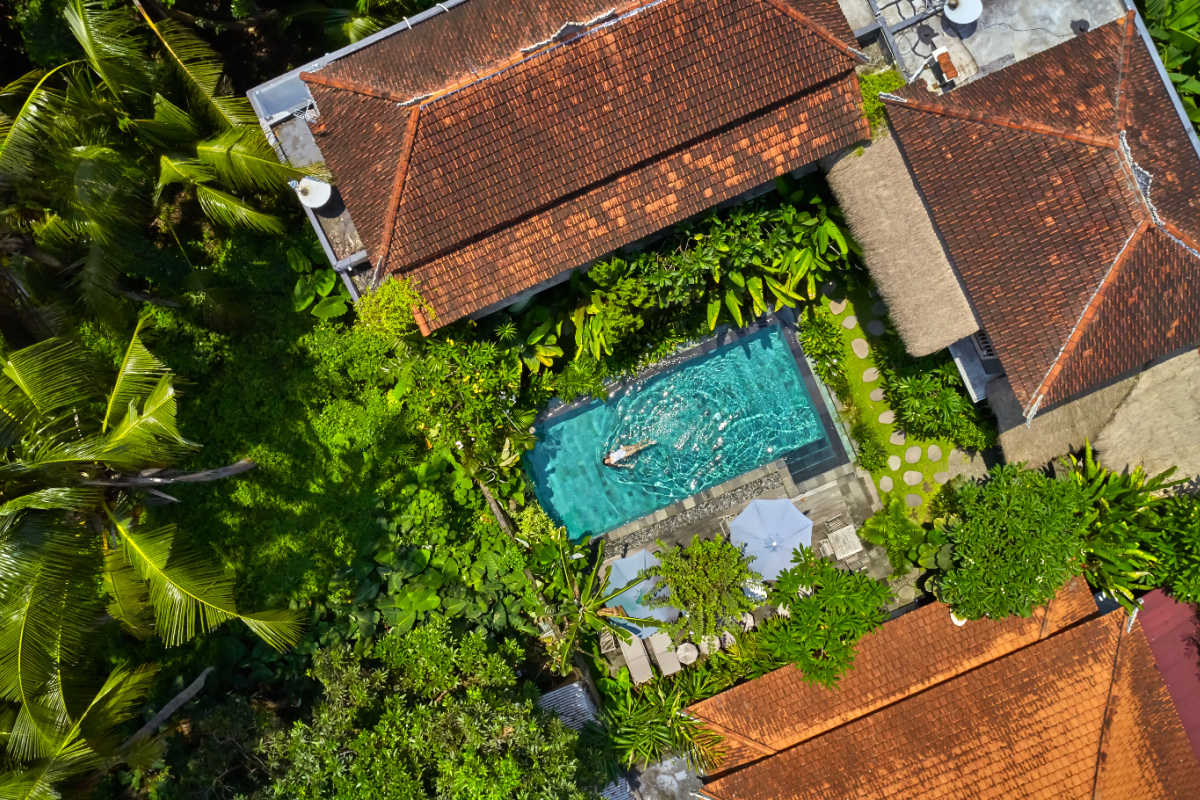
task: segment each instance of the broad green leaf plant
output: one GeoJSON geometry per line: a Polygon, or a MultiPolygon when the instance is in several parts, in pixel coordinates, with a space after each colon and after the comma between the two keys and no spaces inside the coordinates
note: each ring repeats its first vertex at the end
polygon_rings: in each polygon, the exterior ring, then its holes
{"type": "Polygon", "coordinates": [[[80,676],[72,674],[88,662],[88,633],[106,611],[138,636],[154,632],[168,645],[179,645],[230,620],[240,620],[271,646],[280,650],[297,641],[301,625],[293,612],[242,613],[234,604],[232,579],[189,545],[173,526],[146,525],[142,501],[148,493],[172,500],[165,492],[175,482],[194,482],[226,474],[223,470],[182,475],[169,467],[197,446],[183,437],[176,424],[176,393],[172,372],[143,345],[138,324],[112,381],[92,368],[77,343],[51,339],[8,354],[0,367],[0,700],[17,708],[16,720],[5,744],[11,756],[23,761],[48,757],[72,728],[79,702],[70,689],[80,676]]]}

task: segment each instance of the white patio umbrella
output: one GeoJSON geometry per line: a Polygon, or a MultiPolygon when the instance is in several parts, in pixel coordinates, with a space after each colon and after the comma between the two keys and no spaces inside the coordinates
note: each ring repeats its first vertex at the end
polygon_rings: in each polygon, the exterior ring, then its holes
{"type": "MultiPolygon", "coordinates": [[[[678,618],[678,610],[667,607],[651,608],[643,604],[643,597],[653,592],[658,583],[658,578],[648,578],[634,585],[611,600],[610,605],[623,607],[627,615],[633,617],[652,618],[667,622],[673,621],[678,618]]],[[[611,572],[605,588],[605,592],[614,591],[632,580],[643,570],[658,564],[658,559],[644,548],[611,563],[611,572]]],[[[647,638],[657,632],[658,628],[650,626],[640,626],[627,621],[616,619],[615,623],[628,629],[640,638],[647,638]]]]}
{"type": "Polygon", "coordinates": [[[742,547],[743,552],[751,558],[750,567],[762,575],[764,580],[774,580],[781,572],[789,567],[793,550],[800,544],[810,547],[813,523],[788,499],[759,499],[751,502],[742,513],[730,522],[730,538],[732,543],[742,547]]]}

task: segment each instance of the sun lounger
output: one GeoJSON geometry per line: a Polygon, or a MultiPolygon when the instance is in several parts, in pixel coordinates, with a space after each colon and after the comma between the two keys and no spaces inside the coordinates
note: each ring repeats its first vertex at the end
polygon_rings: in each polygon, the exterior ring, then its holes
{"type": "Polygon", "coordinates": [[[624,641],[621,637],[617,637],[620,648],[634,684],[645,683],[653,678],[653,672],[645,646],[641,639],[633,636],[629,642],[624,641]]]}
{"type": "Polygon", "coordinates": [[[681,670],[681,664],[677,657],[669,635],[663,632],[658,632],[651,636],[647,641],[651,652],[661,671],[664,676],[675,674],[681,670]]]}

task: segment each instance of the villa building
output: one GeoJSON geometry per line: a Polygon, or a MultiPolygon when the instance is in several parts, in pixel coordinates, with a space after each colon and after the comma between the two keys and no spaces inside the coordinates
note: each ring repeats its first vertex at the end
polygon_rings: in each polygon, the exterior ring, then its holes
{"type": "MultiPolygon", "coordinates": [[[[858,797],[886,798],[1045,797],[1060,800],[1115,798],[1150,800],[1200,796],[1200,766],[1142,626],[1120,610],[1101,614],[1082,579],[1076,578],[1032,617],[974,621],[957,628],[943,604],[931,604],[887,623],[860,641],[854,666],[833,690],[806,681],[798,668],[787,666],[691,706],[688,712],[725,737],[726,754],[703,788],[712,800],[791,800],[858,797]]],[[[1200,746],[1200,730],[1190,732],[1200,746]]]]}
{"type": "Polygon", "coordinates": [[[453,0],[250,91],[250,99],[280,155],[295,164],[326,163],[336,191],[309,213],[335,268],[355,278],[354,291],[367,290],[389,275],[410,279],[433,313],[415,312],[424,332],[465,317],[485,315],[566,278],[569,271],[867,138],[855,68],[864,60],[836,0],[473,0],[466,9],[453,0]]]}
{"type": "Polygon", "coordinates": [[[1090,440],[1113,467],[1141,464],[1154,471],[1177,465],[1184,475],[1200,475],[1200,448],[1195,440],[1200,407],[1200,147],[1138,15],[1114,2],[1085,2],[1104,25],[1078,25],[1073,39],[990,70],[976,66],[969,48],[984,49],[985,32],[963,38],[956,53],[945,51],[905,89],[884,97],[893,139],[875,143],[859,164],[849,155],[831,168],[830,181],[867,251],[867,264],[911,353],[924,354],[949,346],[976,398],[986,397],[998,417],[1006,459],[1041,464],[1090,440]],[[894,239],[916,231],[901,254],[894,239]],[[894,219],[877,212],[896,208],[894,219]]]}

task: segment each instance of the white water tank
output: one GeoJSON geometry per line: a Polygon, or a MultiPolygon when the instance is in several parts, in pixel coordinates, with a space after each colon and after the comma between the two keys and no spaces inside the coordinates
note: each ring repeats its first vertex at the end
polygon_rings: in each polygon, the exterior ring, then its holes
{"type": "Polygon", "coordinates": [[[319,209],[329,202],[332,194],[332,187],[326,182],[310,177],[303,177],[296,187],[296,191],[302,204],[311,209],[319,209]]]}

